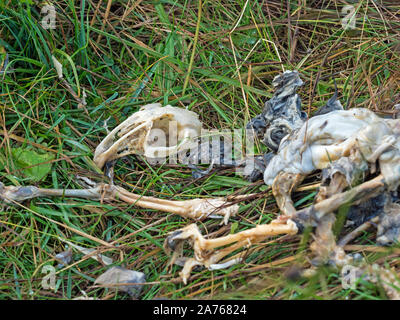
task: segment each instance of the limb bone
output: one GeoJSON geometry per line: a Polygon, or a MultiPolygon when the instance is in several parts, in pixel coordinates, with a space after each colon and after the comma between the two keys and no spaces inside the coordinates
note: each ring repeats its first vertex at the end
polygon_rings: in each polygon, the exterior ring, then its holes
{"type": "Polygon", "coordinates": [[[230,216],[234,216],[237,212],[239,208],[237,204],[230,205],[224,198],[196,199],[177,201],[159,199],[154,197],[144,196],[132,193],[119,186],[104,184],[99,184],[93,188],[85,189],[45,189],[32,186],[21,187],[9,186],[4,186],[0,181],[0,199],[8,203],[19,202],[38,197],[75,197],[96,200],[121,200],[127,203],[143,208],[158,210],[177,214],[183,217],[189,218],[197,220],[201,220],[212,214],[223,216],[223,223],[227,223],[230,216]]]}
{"type": "Polygon", "coordinates": [[[289,174],[284,172],[280,172],[274,180],[272,187],[273,194],[278,206],[281,210],[282,214],[288,217],[293,217],[296,212],[291,196],[292,191],[304,180],[305,176],[300,174],[289,174]]]}
{"type": "Polygon", "coordinates": [[[222,264],[218,264],[219,261],[234,251],[252,244],[261,242],[268,237],[284,234],[296,234],[298,231],[296,224],[289,219],[285,223],[278,220],[274,220],[269,224],[259,225],[251,229],[214,239],[205,239],[201,234],[197,226],[193,224],[179,230],[175,231],[168,236],[164,244],[164,247],[167,253],[173,252],[171,264],[182,258],[183,250],[183,242],[189,239],[192,244],[194,252],[194,258],[186,258],[183,271],[181,273],[182,280],[186,283],[192,269],[195,265],[201,265],[211,269],[217,269],[221,267],[226,267],[241,261],[239,253],[222,264]]]}

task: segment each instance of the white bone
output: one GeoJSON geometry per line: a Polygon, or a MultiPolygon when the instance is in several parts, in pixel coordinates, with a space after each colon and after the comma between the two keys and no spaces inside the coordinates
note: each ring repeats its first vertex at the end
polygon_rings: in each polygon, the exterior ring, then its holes
{"type": "Polygon", "coordinates": [[[183,200],[179,201],[169,200],[136,194],[116,185],[98,184],[92,188],[86,189],[48,189],[38,188],[34,186],[17,187],[13,186],[4,186],[0,181],[0,199],[6,203],[11,204],[38,197],[75,197],[96,200],[120,200],[138,207],[146,208],[176,214],[186,218],[197,220],[202,220],[212,214],[217,215],[223,218],[221,223],[227,224],[230,217],[237,214],[239,206],[222,198],[210,198],[183,200]]]}
{"type": "Polygon", "coordinates": [[[142,155],[148,158],[163,158],[177,153],[184,150],[188,150],[194,143],[193,138],[199,136],[202,126],[197,114],[188,110],[167,105],[163,107],[158,103],[145,105],[110,132],[95,150],[94,161],[98,167],[102,168],[106,162],[131,154],[142,155]]]}

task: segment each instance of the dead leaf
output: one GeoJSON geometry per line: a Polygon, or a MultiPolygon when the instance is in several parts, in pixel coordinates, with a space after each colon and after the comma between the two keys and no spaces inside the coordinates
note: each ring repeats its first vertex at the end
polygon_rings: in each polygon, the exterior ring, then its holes
{"type": "Polygon", "coordinates": [[[114,266],[101,275],[95,280],[95,284],[102,285],[112,288],[118,291],[126,292],[132,297],[137,298],[140,294],[142,290],[143,285],[146,281],[145,275],[144,273],[127,269],[118,266],[114,266]],[[125,285],[131,283],[133,285],[125,285]]]}

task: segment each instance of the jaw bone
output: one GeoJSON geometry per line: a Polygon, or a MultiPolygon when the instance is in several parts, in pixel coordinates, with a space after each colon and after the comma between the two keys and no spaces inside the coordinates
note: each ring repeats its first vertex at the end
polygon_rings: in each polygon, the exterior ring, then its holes
{"type": "Polygon", "coordinates": [[[99,168],[103,168],[106,163],[130,154],[142,155],[148,158],[164,158],[171,155],[174,155],[183,150],[190,149],[192,139],[200,135],[202,125],[196,113],[185,109],[169,106],[161,107],[160,103],[146,105],[132,115],[110,132],[96,148],[94,156],[94,161],[99,168]]]}

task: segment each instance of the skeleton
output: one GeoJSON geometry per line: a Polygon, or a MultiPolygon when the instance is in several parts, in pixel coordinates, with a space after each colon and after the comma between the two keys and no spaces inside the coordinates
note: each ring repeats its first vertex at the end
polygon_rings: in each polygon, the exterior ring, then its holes
{"type": "MultiPolygon", "coordinates": [[[[297,72],[288,71],[274,79],[276,93],[266,104],[262,114],[251,120],[249,125],[268,147],[276,153],[268,153],[259,159],[261,164],[257,166],[258,172],[262,172],[265,183],[271,187],[281,214],[268,224],[260,225],[248,230],[214,239],[205,239],[195,223],[173,232],[167,238],[164,245],[166,252],[172,255],[171,263],[183,266],[181,276],[185,284],[194,266],[204,266],[211,270],[225,268],[242,261],[244,255],[242,249],[272,236],[297,234],[308,226],[315,227],[315,241],[311,247],[316,257],[313,264],[329,263],[339,267],[352,262],[352,256],[346,255],[343,248],[364,226],[357,228],[352,235],[336,243],[332,228],[335,221],[335,211],[344,205],[358,205],[385,195],[374,221],[378,222],[378,243],[387,244],[400,240],[400,206],[392,202],[392,193],[396,191],[400,182],[400,120],[383,119],[366,109],[343,110],[336,93],[318,113],[318,115],[308,120],[300,108],[300,99],[295,91],[302,83],[297,72]],[[317,170],[323,170],[323,180],[313,205],[304,209],[296,210],[290,195],[304,179],[317,170]],[[194,257],[182,256],[186,240],[193,246],[194,257]],[[371,180],[359,184],[367,175],[375,175],[371,180]]],[[[188,149],[202,127],[197,115],[189,111],[169,106],[161,108],[160,104],[146,105],[113,130],[96,149],[94,161],[101,169],[120,157],[130,154],[143,155],[152,159],[174,155],[188,149]],[[176,123],[176,130],[170,131],[172,121],[176,123]],[[174,141],[174,137],[177,142],[165,145],[166,141],[174,141]],[[164,142],[153,138],[163,136],[164,142]]],[[[203,219],[213,214],[223,215],[225,224],[239,209],[224,198],[172,201],[137,195],[113,184],[98,184],[86,189],[49,190],[33,187],[7,187],[0,183],[0,199],[8,203],[18,202],[40,196],[79,197],[98,200],[121,200],[141,207],[170,212],[197,220],[203,219]]]]}
{"type": "MultiPolygon", "coordinates": [[[[268,225],[263,225],[218,239],[205,240],[195,225],[173,232],[166,241],[166,247],[174,249],[173,261],[185,262],[182,277],[186,280],[192,267],[196,265],[203,265],[211,269],[229,265],[240,260],[240,253],[219,265],[217,263],[230,253],[248,245],[278,234],[295,234],[306,226],[316,227],[316,240],[312,247],[320,262],[329,262],[341,267],[350,262],[351,258],[346,255],[341,247],[337,246],[332,231],[332,226],[335,220],[334,211],[345,204],[362,202],[383,192],[396,190],[400,181],[400,122],[396,120],[381,119],[367,109],[353,109],[348,111],[335,111],[311,119],[299,129],[294,131],[281,142],[277,155],[273,157],[266,169],[264,176],[266,184],[271,185],[276,200],[282,214],[268,225]],[[308,175],[318,169],[329,168],[330,184],[321,187],[316,203],[310,207],[297,211],[294,206],[290,196],[292,190],[308,175]],[[371,180],[354,187],[347,191],[341,192],[347,187],[352,185],[360,170],[367,172],[368,166],[374,166],[378,160],[381,174],[371,180]],[[190,238],[194,249],[194,258],[182,259],[182,242],[190,238]]],[[[398,237],[398,225],[389,224],[396,229],[388,233],[398,237]]],[[[392,219],[398,219],[399,215],[394,214],[392,219]]],[[[388,224],[387,222],[382,227],[382,231],[388,224]]]]}
{"type": "MultiPolygon", "coordinates": [[[[259,225],[251,229],[216,239],[205,239],[194,224],[170,234],[165,243],[166,252],[172,252],[172,262],[183,266],[181,276],[186,283],[193,267],[200,265],[212,270],[227,267],[242,261],[243,253],[237,251],[272,236],[280,234],[296,234],[308,226],[315,227],[315,241],[311,247],[316,257],[314,264],[329,263],[339,267],[353,262],[353,257],[345,254],[343,247],[337,244],[332,229],[335,219],[335,211],[344,205],[356,205],[381,194],[397,190],[400,180],[400,121],[380,118],[372,112],[366,109],[342,110],[341,105],[331,99],[318,115],[298,126],[302,118],[294,101],[298,101],[293,90],[278,88],[278,96],[285,92],[285,107],[290,108],[289,117],[293,126],[280,141],[278,151],[267,164],[264,174],[264,182],[271,187],[281,213],[279,217],[266,225],[259,225]],[[312,206],[301,210],[296,210],[291,199],[291,193],[310,173],[324,169],[326,177],[312,206]],[[183,257],[183,244],[186,240],[193,246],[194,257],[183,257]],[[365,175],[376,174],[378,164],[380,172],[375,178],[355,186],[365,175]],[[226,257],[235,252],[234,256],[226,257]]],[[[393,204],[383,207],[378,232],[381,243],[399,241],[400,219],[400,206],[393,204]]],[[[271,106],[267,103],[263,113],[250,122],[250,126],[256,129],[258,136],[264,137],[264,142],[273,149],[276,141],[272,133],[278,131],[281,123],[288,123],[287,119],[278,122],[276,130],[272,129],[276,123],[267,116],[271,106]]],[[[276,83],[281,83],[288,79],[289,84],[294,90],[299,84],[296,73],[286,72],[276,83]]],[[[285,113],[279,110],[279,115],[285,117],[285,113]]]]}

